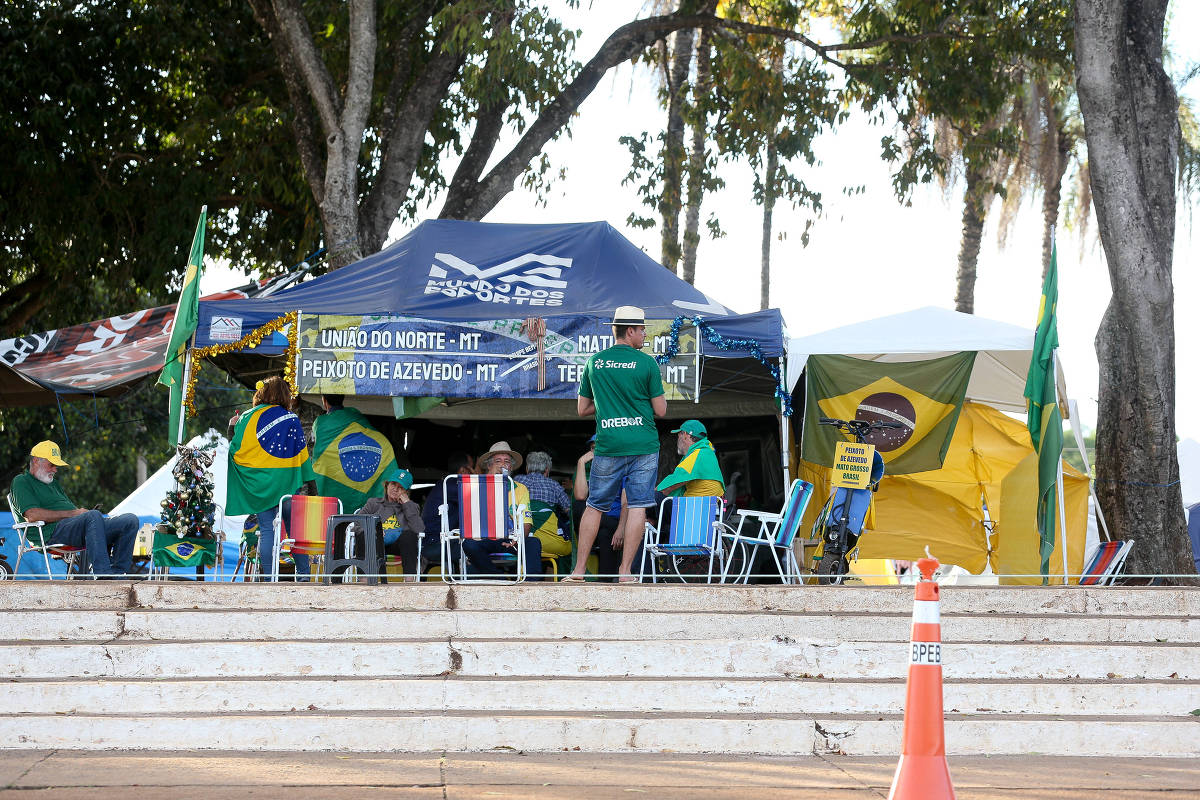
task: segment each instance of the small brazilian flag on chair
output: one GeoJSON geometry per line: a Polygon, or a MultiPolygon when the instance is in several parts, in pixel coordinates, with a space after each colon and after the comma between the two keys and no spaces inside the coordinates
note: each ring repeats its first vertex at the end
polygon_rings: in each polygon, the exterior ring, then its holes
{"type": "Polygon", "coordinates": [[[836,440],[844,437],[831,426],[818,424],[819,417],[897,422],[901,427],[876,430],[866,439],[884,459],[889,475],[941,469],[962,407],[975,358],[976,352],[962,352],[938,358],[909,362],[876,362],[838,355],[813,355],[807,360],[805,409],[802,445],[802,459],[825,467],[832,464],[836,440]]]}
{"type": "Polygon", "coordinates": [[[206,538],[178,537],[173,534],[155,532],[152,550],[152,561],[155,566],[179,567],[194,566],[213,566],[216,561],[216,541],[206,538]]]}

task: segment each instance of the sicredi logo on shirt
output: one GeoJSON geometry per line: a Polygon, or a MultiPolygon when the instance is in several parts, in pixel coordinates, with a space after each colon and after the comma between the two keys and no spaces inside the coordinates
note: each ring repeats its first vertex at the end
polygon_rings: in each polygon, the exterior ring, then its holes
{"type": "Polygon", "coordinates": [[[595,364],[597,368],[633,369],[637,366],[636,361],[623,362],[608,360],[597,360],[595,364]]]}
{"type": "Polygon", "coordinates": [[[629,427],[638,427],[643,425],[643,416],[635,417],[619,417],[604,419],[600,420],[600,427],[603,429],[629,427]]]}

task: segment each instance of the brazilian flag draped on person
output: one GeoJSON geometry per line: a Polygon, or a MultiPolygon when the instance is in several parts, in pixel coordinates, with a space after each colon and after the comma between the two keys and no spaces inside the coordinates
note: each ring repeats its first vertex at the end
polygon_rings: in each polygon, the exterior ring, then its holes
{"type": "Polygon", "coordinates": [[[297,415],[277,405],[259,404],[240,414],[230,443],[227,481],[226,514],[232,516],[257,513],[275,506],[283,495],[292,494],[314,475],[302,425],[297,415]]]}
{"type": "Polygon", "coordinates": [[[1028,403],[1027,423],[1033,446],[1038,455],[1038,488],[1037,523],[1040,540],[1040,569],[1044,584],[1048,582],[1049,560],[1054,548],[1057,510],[1056,488],[1063,447],[1062,419],[1057,397],[1056,378],[1056,354],[1058,339],[1056,318],[1057,292],[1057,253],[1054,244],[1049,265],[1044,281],[1032,356],[1024,393],[1028,403]]]}
{"type": "Polygon", "coordinates": [[[382,495],[383,478],[396,466],[393,448],[384,436],[372,428],[362,413],[358,409],[338,407],[318,417],[314,424],[313,468],[316,474],[316,484],[318,495],[340,498],[344,513],[349,513],[363,506],[369,497],[382,495]]]}
{"type": "Polygon", "coordinates": [[[839,355],[812,355],[806,362],[805,411],[802,444],[802,459],[823,466],[832,465],[836,441],[844,437],[833,427],[818,424],[819,418],[878,420],[899,423],[901,428],[876,430],[867,440],[883,458],[891,475],[939,469],[942,465],[961,411],[976,352],[962,352],[942,357],[914,362],[876,362],[839,355]]]}
{"type": "Polygon", "coordinates": [[[184,367],[189,341],[196,329],[198,321],[199,281],[202,272],[206,222],[206,205],[201,211],[194,235],[180,297],[175,314],[170,338],[165,355],[165,363],[156,383],[169,387],[169,442],[171,446],[179,445],[184,386],[184,367]]]}

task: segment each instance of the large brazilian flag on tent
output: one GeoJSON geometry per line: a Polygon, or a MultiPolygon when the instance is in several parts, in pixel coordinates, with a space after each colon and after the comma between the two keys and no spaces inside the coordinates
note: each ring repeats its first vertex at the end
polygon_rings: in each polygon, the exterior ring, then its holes
{"type": "Polygon", "coordinates": [[[960,413],[975,358],[976,352],[963,352],[938,358],[911,362],[876,362],[838,355],[810,355],[806,365],[806,389],[802,455],[806,461],[823,466],[832,465],[836,441],[843,437],[834,427],[817,424],[820,417],[898,422],[902,428],[875,430],[867,440],[885,460],[889,474],[901,474],[939,469],[942,465],[960,413]]]}
{"type": "Polygon", "coordinates": [[[351,408],[336,408],[317,418],[314,424],[313,466],[318,494],[340,499],[344,513],[349,513],[363,506],[370,496],[382,496],[383,477],[396,465],[392,446],[384,436],[372,428],[361,411],[351,408]]]}
{"type": "Polygon", "coordinates": [[[226,514],[232,516],[255,513],[274,507],[283,495],[291,494],[314,476],[302,425],[298,417],[280,406],[260,404],[241,414],[230,443],[228,467],[226,514]]]}

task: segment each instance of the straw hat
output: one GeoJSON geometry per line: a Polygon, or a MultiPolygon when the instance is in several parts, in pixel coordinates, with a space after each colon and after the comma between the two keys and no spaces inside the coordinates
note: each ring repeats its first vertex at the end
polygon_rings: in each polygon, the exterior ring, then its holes
{"type": "Polygon", "coordinates": [[[476,463],[483,469],[490,458],[495,455],[503,453],[512,457],[513,463],[511,470],[516,471],[523,463],[523,459],[521,455],[511,449],[507,441],[500,441],[493,444],[488,451],[479,456],[476,463]]]}

